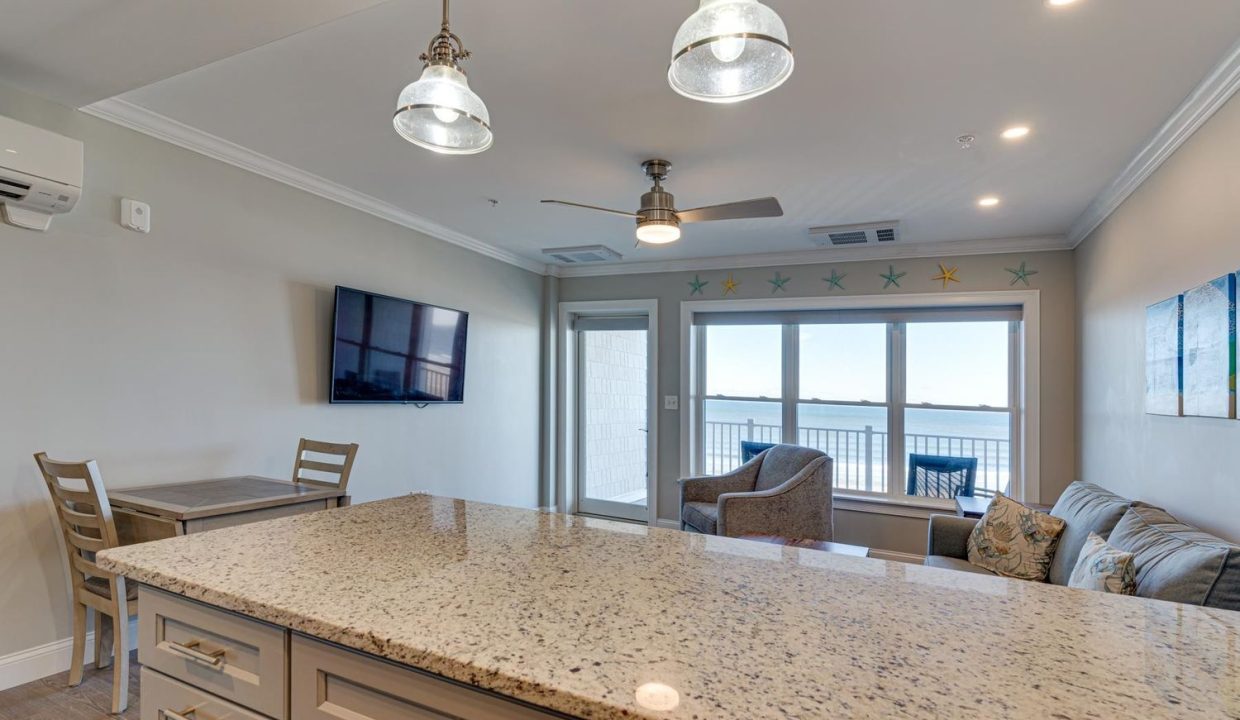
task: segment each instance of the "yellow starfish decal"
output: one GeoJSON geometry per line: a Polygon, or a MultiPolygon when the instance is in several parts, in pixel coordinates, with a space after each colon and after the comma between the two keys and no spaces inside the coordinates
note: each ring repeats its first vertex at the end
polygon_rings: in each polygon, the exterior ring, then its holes
{"type": "Polygon", "coordinates": [[[944,290],[947,288],[950,282],[960,283],[961,281],[955,276],[959,269],[957,265],[949,269],[943,263],[939,263],[940,274],[931,279],[942,281],[944,290]]]}
{"type": "Polygon", "coordinates": [[[728,277],[723,281],[722,286],[725,295],[734,294],[740,283],[734,279],[732,274],[730,273],[728,277]]]}

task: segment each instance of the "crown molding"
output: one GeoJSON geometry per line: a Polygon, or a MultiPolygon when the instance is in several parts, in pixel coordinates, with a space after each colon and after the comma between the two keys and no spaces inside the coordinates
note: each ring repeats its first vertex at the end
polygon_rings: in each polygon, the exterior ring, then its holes
{"type": "Polygon", "coordinates": [[[586,277],[651,273],[723,270],[876,260],[1040,252],[1072,249],[1063,236],[1033,237],[914,243],[838,248],[823,248],[810,250],[673,260],[574,266],[548,266],[548,274],[558,277],[586,277]]]}
{"type": "Polygon", "coordinates": [[[538,274],[547,274],[547,265],[474,238],[383,201],[300,169],[119,98],[109,98],[81,108],[82,112],[234,166],[416,231],[431,237],[538,274]]]}
{"type": "Polygon", "coordinates": [[[1082,214],[1072,224],[1067,234],[1070,245],[1075,248],[1122,205],[1124,201],[1233,96],[1240,87],[1240,41],[1232,46],[1222,60],[1192,92],[1118,176],[1098,194],[1082,214]]]}

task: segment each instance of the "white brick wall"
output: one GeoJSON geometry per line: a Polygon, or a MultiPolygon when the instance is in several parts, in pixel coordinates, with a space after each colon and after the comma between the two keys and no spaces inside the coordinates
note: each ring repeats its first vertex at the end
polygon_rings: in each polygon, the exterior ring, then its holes
{"type": "Polygon", "coordinates": [[[643,432],[647,422],[647,340],[645,331],[587,331],[585,335],[585,358],[584,377],[586,496],[595,499],[608,499],[645,489],[647,485],[646,469],[647,433],[643,432]]]}

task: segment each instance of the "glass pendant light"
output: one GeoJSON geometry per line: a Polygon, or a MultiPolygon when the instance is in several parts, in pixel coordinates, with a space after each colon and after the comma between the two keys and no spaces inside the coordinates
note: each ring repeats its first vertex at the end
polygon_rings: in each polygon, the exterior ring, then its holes
{"type": "Polygon", "coordinates": [[[470,89],[466,76],[458,62],[470,57],[461,40],[449,30],[449,0],[444,0],[441,31],[433,38],[426,53],[419,57],[425,64],[421,77],[406,87],[400,94],[393,122],[396,131],[405,139],[421,147],[443,154],[474,154],[486,151],[493,143],[489,114],[481,98],[470,89]]]}
{"type": "Polygon", "coordinates": [[[671,64],[668,71],[669,84],[677,92],[692,99],[716,103],[735,103],[764,94],[784,83],[793,72],[794,62],[786,28],[777,13],[757,0],[701,0],[699,9],[683,23],[675,39],[671,64]]]}

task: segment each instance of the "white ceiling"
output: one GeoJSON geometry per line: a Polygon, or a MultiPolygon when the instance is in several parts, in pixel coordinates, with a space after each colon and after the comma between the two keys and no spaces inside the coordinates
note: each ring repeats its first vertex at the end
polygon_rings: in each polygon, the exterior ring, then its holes
{"type": "Polygon", "coordinates": [[[374,5],[382,0],[101,0],[0,0],[0,79],[75,108],[137,88],[287,36],[374,5]]]}
{"type": "MultiPolygon", "coordinates": [[[[1240,1],[1084,0],[1066,10],[1049,9],[1042,0],[768,0],[789,26],[798,66],[790,82],[765,97],[730,107],[684,100],[667,86],[665,74],[673,34],[695,2],[456,1],[452,26],[476,55],[465,67],[491,112],[497,144],[479,157],[444,157],[413,147],[394,134],[390,120],[397,93],[421,71],[417,56],[438,27],[438,0],[393,0],[125,94],[127,101],[386,202],[485,242],[537,260],[543,247],[603,243],[633,262],[812,249],[806,230],[810,226],[899,219],[905,243],[995,239],[1061,236],[1240,37],[1240,1]],[[539,205],[541,198],[559,198],[631,210],[647,186],[637,164],[656,155],[674,162],[669,187],[683,208],[775,194],[787,211],[783,219],[692,225],[677,245],[633,249],[633,224],[623,218],[539,205]],[[998,140],[1000,129],[1017,122],[1033,126],[1033,136],[1018,145],[998,140]],[[974,200],[991,192],[1004,198],[998,210],[979,211],[974,200]],[[966,131],[978,135],[973,150],[960,150],[953,139],[966,131]]],[[[151,58],[155,68],[180,67],[187,59],[170,46],[151,58]]],[[[237,1],[236,19],[264,12],[237,1]]]]}

